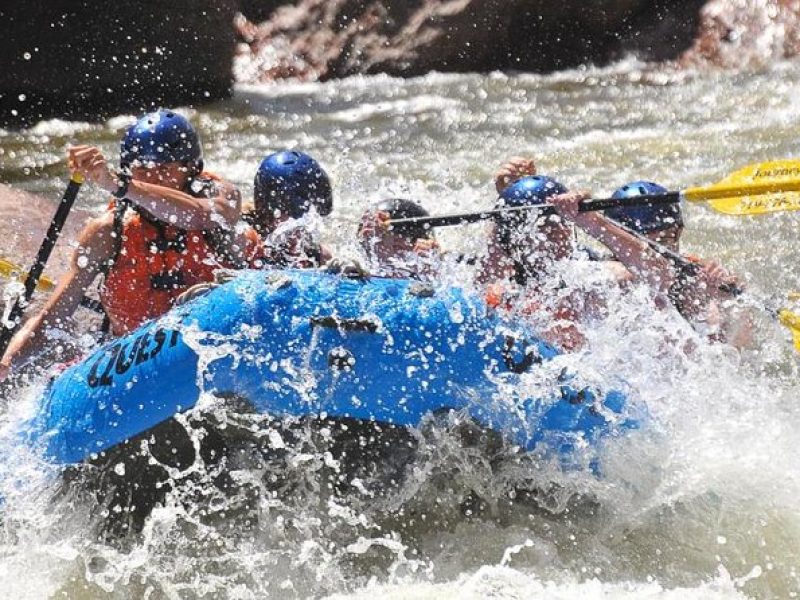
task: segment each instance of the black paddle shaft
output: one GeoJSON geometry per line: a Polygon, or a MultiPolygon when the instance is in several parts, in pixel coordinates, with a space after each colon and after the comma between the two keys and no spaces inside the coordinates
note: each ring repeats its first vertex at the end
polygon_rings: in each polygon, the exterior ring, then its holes
{"type": "Polygon", "coordinates": [[[667,192],[660,194],[654,194],[642,195],[634,197],[623,198],[590,199],[581,202],[579,206],[579,212],[590,212],[616,208],[631,207],[649,207],[679,203],[680,199],[680,192],[667,192]]]}
{"type": "MultiPolygon", "coordinates": [[[[700,272],[701,266],[676,252],[638,232],[624,225],[617,223],[617,226],[641,241],[647,244],[651,249],[664,257],[688,276],[695,276],[700,272]]],[[[723,284],[720,288],[720,290],[735,297],[742,295],[745,292],[737,286],[730,284],[723,284]]]]}
{"type": "MultiPolygon", "coordinates": [[[[409,224],[423,225],[432,228],[474,223],[486,220],[501,218],[515,213],[535,210],[544,215],[555,214],[556,210],[554,206],[546,204],[538,205],[514,206],[484,211],[435,216],[415,217],[389,220],[389,226],[409,224]]],[[[583,200],[579,206],[579,212],[588,212],[604,210],[611,208],[634,206],[653,206],[678,203],[680,199],[680,192],[668,192],[663,194],[647,195],[621,199],[611,198],[583,200]]]]}
{"type": "Polygon", "coordinates": [[[36,259],[28,274],[24,283],[25,290],[22,296],[16,301],[9,314],[10,327],[3,325],[0,335],[0,357],[3,356],[19,324],[25,306],[30,300],[57,241],[78,194],[81,184],[73,177],[70,181],[65,191],[37,254],[36,259]]]}

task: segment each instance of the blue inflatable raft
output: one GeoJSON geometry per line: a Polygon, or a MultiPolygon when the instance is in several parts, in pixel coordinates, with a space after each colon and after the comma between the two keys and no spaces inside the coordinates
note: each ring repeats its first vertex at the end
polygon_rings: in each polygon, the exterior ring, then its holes
{"type": "Polygon", "coordinates": [[[530,398],[521,393],[520,378],[545,367],[558,351],[534,337],[522,325],[510,323],[489,312],[481,299],[452,288],[439,291],[412,281],[383,279],[355,280],[309,271],[247,271],[233,281],[103,347],[56,378],[46,390],[38,413],[25,431],[30,442],[41,446],[47,459],[58,464],[76,464],[148,430],[176,414],[192,408],[205,393],[246,399],[257,411],[275,416],[346,418],[405,426],[418,426],[427,414],[460,409],[482,426],[494,430],[526,451],[543,444],[562,454],[636,425],[625,413],[625,397],[617,391],[601,396],[589,389],[573,389],[564,373],[551,375],[548,395],[530,398]]]}

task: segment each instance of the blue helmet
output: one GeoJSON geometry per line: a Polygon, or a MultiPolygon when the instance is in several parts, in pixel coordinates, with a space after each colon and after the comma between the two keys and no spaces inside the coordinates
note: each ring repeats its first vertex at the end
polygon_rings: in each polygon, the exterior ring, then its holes
{"type": "Polygon", "coordinates": [[[331,184],[327,174],[316,160],[304,153],[296,151],[281,151],[265,157],[257,170],[254,183],[254,200],[257,211],[264,213],[272,213],[276,211],[294,218],[299,218],[314,207],[321,216],[328,216],[333,210],[333,200],[331,184]]]}
{"type": "Polygon", "coordinates": [[[550,177],[539,175],[523,177],[505,189],[500,196],[499,206],[509,206],[511,207],[544,204],[549,197],[567,192],[567,189],[561,184],[550,177]]]}
{"type": "Polygon", "coordinates": [[[202,151],[197,132],[185,117],[166,109],[160,109],[142,117],[128,129],[121,143],[120,162],[122,168],[128,168],[134,162],[162,164],[172,162],[190,163],[198,171],[202,171],[202,151]]]}
{"type": "MultiPolygon", "coordinates": [[[[668,229],[672,227],[682,227],[683,223],[680,206],[676,203],[675,204],[652,206],[635,206],[615,208],[604,211],[605,216],[640,233],[646,233],[668,229]]],[[[613,193],[612,198],[619,199],[634,198],[644,195],[652,195],[668,193],[665,187],[652,182],[644,181],[637,181],[624,185],[613,193]]]]}

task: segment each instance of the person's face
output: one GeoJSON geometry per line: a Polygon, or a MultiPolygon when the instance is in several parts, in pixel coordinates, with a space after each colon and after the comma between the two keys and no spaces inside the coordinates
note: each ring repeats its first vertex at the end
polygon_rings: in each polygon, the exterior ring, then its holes
{"type": "Polygon", "coordinates": [[[258,223],[262,231],[268,234],[273,232],[282,224],[290,220],[289,216],[279,210],[262,209],[256,211],[258,223]]]}
{"type": "Polygon", "coordinates": [[[645,234],[649,239],[658,243],[674,251],[679,251],[679,246],[680,238],[683,230],[683,226],[674,226],[669,228],[657,231],[653,231],[645,234]]]}
{"type": "Polygon", "coordinates": [[[148,163],[133,163],[131,170],[132,179],[146,183],[157,185],[174,189],[184,189],[190,177],[190,169],[184,164],[180,162],[172,162],[160,164],[150,162],[148,163]]]}
{"type": "Polygon", "coordinates": [[[384,231],[371,236],[361,237],[361,243],[366,253],[379,262],[383,263],[396,258],[400,258],[414,250],[414,241],[408,238],[390,231],[384,231]]]}
{"type": "Polygon", "coordinates": [[[535,242],[533,247],[536,252],[546,255],[553,259],[557,260],[565,257],[568,253],[570,249],[572,240],[572,229],[564,223],[563,219],[557,215],[550,215],[539,219],[540,225],[538,225],[534,236],[535,242]]]}
{"type": "Polygon", "coordinates": [[[254,200],[257,225],[263,232],[270,233],[274,231],[281,225],[288,222],[302,219],[306,217],[313,208],[313,205],[309,199],[301,206],[293,206],[294,210],[288,210],[280,198],[273,197],[271,198],[255,198],[254,200]]]}

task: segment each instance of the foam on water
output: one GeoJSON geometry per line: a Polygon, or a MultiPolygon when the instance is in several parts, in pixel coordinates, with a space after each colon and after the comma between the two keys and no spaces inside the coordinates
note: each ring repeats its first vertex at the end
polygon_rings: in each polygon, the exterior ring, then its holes
{"type": "MultiPolygon", "coordinates": [[[[173,470],[164,503],[145,520],[140,534],[108,535],[102,524],[122,510],[113,494],[102,503],[83,487],[66,485],[12,438],[13,424],[31,412],[44,380],[35,381],[16,395],[4,417],[2,492],[5,502],[0,533],[0,589],[14,597],[217,597],[450,598],[787,598],[799,590],[797,551],[800,544],[800,419],[797,361],[785,332],[766,317],[757,317],[757,348],[741,355],[706,343],[669,311],[655,312],[641,289],[620,297],[584,270],[561,274],[570,286],[603,290],[608,297],[609,314],[587,328],[587,348],[555,362],[600,390],[623,386],[631,398],[646,405],[647,426],[602,445],[600,478],[587,470],[563,472],[545,456],[522,456],[464,428],[457,415],[408,433],[389,432],[392,456],[368,463],[389,469],[349,471],[338,453],[336,425],[296,423],[279,431],[267,416],[247,414],[210,397],[178,423],[195,448],[222,435],[241,451],[173,470]]],[[[249,197],[256,166],[265,153],[295,144],[316,156],[335,180],[336,209],[324,236],[334,248],[357,254],[353,241],[357,218],[369,200],[398,195],[415,197],[434,213],[490,206],[495,196],[490,174],[507,155],[533,153],[541,169],[575,186],[608,192],[626,181],[646,177],[676,188],[712,182],[743,164],[798,154],[798,101],[792,90],[799,66],[785,63],[766,73],[703,76],[649,73],[627,60],[609,69],[580,69],[551,76],[433,75],[408,81],[381,76],[326,83],[239,88],[234,99],[191,114],[203,134],[208,167],[233,179],[249,197]]],[[[720,258],[748,280],[754,293],[777,296],[799,287],[795,214],[778,214],[758,219],[732,219],[695,205],[687,207],[686,249],[720,258]]],[[[113,156],[129,116],[97,126],[48,122],[25,132],[0,132],[6,181],[56,197],[62,183],[59,158],[68,141],[94,142],[113,156]]],[[[443,245],[471,255],[483,251],[481,225],[440,232],[443,245]]],[[[109,480],[166,463],[145,442],[142,463],[110,463],[109,480]]],[[[445,284],[466,281],[464,265],[445,269],[445,284]]],[[[100,207],[105,196],[88,190],[83,202],[100,207]]],[[[522,385],[534,391],[543,381],[531,376],[522,385]]]]}
{"type": "Polygon", "coordinates": [[[356,600],[379,597],[389,600],[420,600],[434,598],[445,600],[471,600],[517,598],[537,600],[733,600],[746,597],[737,589],[737,583],[723,570],[717,578],[696,588],[683,588],[665,589],[656,582],[640,584],[626,583],[614,585],[603,584],[598,578],[592,578],[587,581],[551,580],[542,581],[534,575],[502,566],[485,566],[473,573],[463,575],[454,582],[387,586],[383,585],[373,585],[352,595],[330,595],[326,600],[342,600],[347,597],[356,600]]]}

